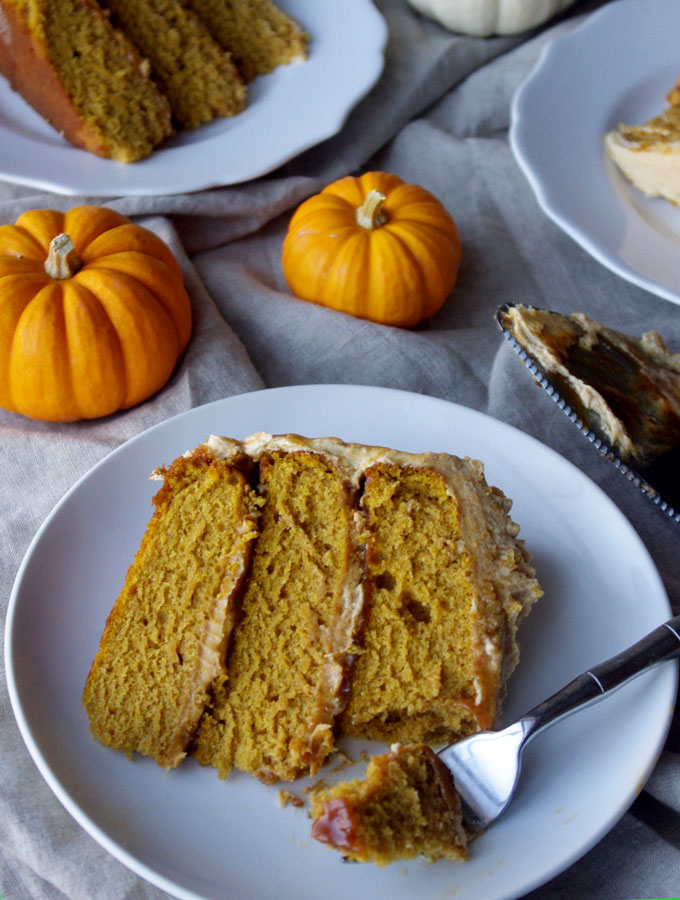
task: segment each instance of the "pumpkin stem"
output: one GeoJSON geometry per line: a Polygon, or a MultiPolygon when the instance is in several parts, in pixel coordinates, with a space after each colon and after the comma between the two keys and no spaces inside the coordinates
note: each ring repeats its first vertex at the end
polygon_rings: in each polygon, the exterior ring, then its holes
{"type": "Polygon", "coordinates": [[[82,262],[76,252],[71,238],[66,234],[62,233],[53,238],[50,243],[48,256],[44,265],[44,270],[49,277],[59,280],[72,277],[82,266],[82,262]]]}
{"type": "Polygon", "coordinates": [[[369,230],[379,227],[387,222],[388,218],[382,208],[386,196],[373,188],[368,193],[363,203],[356,211],[356,221],[358,225],[369,230]]]}

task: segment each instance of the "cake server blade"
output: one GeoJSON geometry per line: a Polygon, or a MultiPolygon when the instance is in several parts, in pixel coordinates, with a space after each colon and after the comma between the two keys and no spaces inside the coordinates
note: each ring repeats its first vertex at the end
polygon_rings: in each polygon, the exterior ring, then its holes
{"type": "Polygon", "coordinates": [[[507,328],[503,325],[502,317],[515,304],[505,304],[497,310],[496,318],[503,335],[507,339],[537,383],[543,388],[563,412],[602,455],[615,466],[617,470],[638,488],[653,503],[676,522],[680,523],[680,446],[675,447],[647,465],[632,464],[628,461],[624,461],[602,436],[597,434],[579,415],[577,411],[563,398],[557,386],[539,364],[522,346],[507,328]]]}

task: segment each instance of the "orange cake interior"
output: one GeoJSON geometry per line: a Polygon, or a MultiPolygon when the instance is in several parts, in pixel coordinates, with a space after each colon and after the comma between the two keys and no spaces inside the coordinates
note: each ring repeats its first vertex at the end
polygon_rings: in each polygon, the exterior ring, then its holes
{"type": "Polygon", "coordinates": [[[460,802],[449,773],[429,746],[421,744],[393,746],[390,752],[370,759],[364,781],[354,780],[311,794],[312,837],[343,853],[347,859],[359,862],[373,862],[383,867],[399,859],[409,859],[421,856],[429,860],[467,858],[467,843],[462,821],[460,802]]]}
{"type": "Polygon", "coordinates": [[[199,15],[215,39],[231,53],[243,78],[248,82],[257,76],[270,73],[278,66],[306,58],[308,37],[300,25],[269,0],[186,0],[187,4],[199,15]]]}
{"type": "Polygon", "coordinates": [[[509,673],[517,662],[516,628],[537,593],[525,550],[516,539],[516,529],[507,516],[509,505],[504,495],[486,485],[481,464],[473,460],[431,454],[410,465],[403,456],[372,466],[366,470],[361,505],[366,518],[366,589],[369,598],[363,644],[352,680],[349,703],[342,720],[343,733],[372,740],[449,742],[493,724],[509,673]]]}
{"type": "MultiPolygon", "coordinates": [[[[95,736],[108,745],[149,754],[166,765],[168,757],[155,746],[170,740],[159,732],[153,704],[191,705],[194,731],[191,753],[224,776],[235,767],[269,782],[316,772],[332,752],[340,735],[390,742],[448,742],[492,724],[518,656],[517,625],[541,593],[528,554],[509,515],[510,500],[486,483],[481,463],[444,454],[414,454],[323,438],[256,434],[242,441],[216,437],[169,467],[150,527],[107,628],[85,694],[95,736]],[[221,558],[234,559],[234,545],[253,551],[244,580],[242,604],[227,602],[228,610],[240,609],[236,626],[228,614],[210,686],[207,667],[201,664],[201,687],[176,679],[147,694],[143,684],[158,682],[175,656],[176,634],[219,625],[210,592],[197,610],[184,599],[183,571],[220,583],[213,571],[221,558]],[[220,472],[240,498],[228,515],[200,500],[201,482],[220,472]],[[189,468],[195,497],[186,513],[191,522],[204,522],[192,540],[176,520],[177,473],[189,468]],[[145,550],[154,540],[166,548],[167,560],[145,550]],[[140,605],[137,575],[144,570],[148,585],[140,605]],[[253,508],[261,504],[256,542],[253,508]]],[[[183,737],[191,730],[183,721],[183,737]]]]}
{"type": "Polygon", "coordinates": [[[178,0],[99,0],[112,15],[114,22],[121,27],[143,55],[148,59],[154,76],[168,98],[174,118],[180,127],[192,128],[220,117],[235,115],[244,109],[246,94],[245,87],[228,52],[212,38],[207,28],[195,13],[178,0]]]}

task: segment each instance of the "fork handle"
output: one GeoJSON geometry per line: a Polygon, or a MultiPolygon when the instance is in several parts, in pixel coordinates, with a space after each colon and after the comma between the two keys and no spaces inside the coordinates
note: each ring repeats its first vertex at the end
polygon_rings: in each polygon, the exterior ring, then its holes
{"type": "Polygon", "coordinates": [[[639,641],[620,653],[586,671],[550,697],[536,706],[522,718],[525,730],[524,743],[557,720],[601,698],[661,662],[680,657],[680,614],[653,630],[639,641]]]}

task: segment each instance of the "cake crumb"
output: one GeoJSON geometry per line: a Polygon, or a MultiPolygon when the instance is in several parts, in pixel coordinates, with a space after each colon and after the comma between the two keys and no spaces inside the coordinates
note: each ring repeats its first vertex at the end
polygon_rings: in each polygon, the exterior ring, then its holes
{"type": "Polygon", "coordinates": [[[346,768],[353,765],[355,763],[348,754],[341,750],[336,753],[338,760],[338,765],[330,771],[334,773],[341,771],[346,768]]]}
{"type": "Polygon", "coordinates": [[[290,805],[296,808],[304,808],[304,800],[290,790],[284,789],[278,789],[278,800],[280,808],[284,808],[290,805]]]}
{"type": "Polygon", "coordinates": [[[313,795],[321,791],[328,789],[328,784],[324,779],[320,779],[312,785],[304,789],[303,792],[310,795],[313,795]]]}

